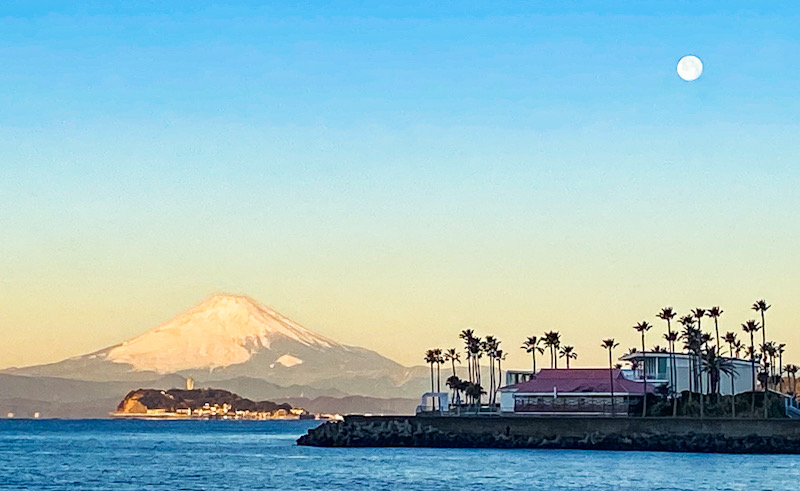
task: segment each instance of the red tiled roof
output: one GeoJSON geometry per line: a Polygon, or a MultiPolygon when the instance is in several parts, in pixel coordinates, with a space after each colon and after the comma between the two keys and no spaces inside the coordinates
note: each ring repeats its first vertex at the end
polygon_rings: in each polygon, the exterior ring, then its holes
{"type": "MultiPolygon", "coordinates": [[[[543,369],[530,380],[511,386],[505,387],[506,390],[512,388],[521,393],[551,393],[555,390],[559,393],[610,393],[611,381],[609,375],[609,369],[543,369]]],[[[634,395],[642,393],[642,383],[624,378],[620,369],[614,369],[612,374],[614,393],[619,394],[630,394],[634,395]]],[[[647,393],[654,393],[654,388],[651,384],[647,384],[647,393]]]]}

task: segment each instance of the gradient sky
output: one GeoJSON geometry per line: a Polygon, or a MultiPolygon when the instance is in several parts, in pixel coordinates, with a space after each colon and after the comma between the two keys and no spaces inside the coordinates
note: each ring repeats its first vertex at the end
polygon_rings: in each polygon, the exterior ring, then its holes
{"type": "Polygon", "coordinates": [[[424,348],[461,346],[456,334],[467,326],[501,338],[511,366],[526,367],[528,358],[517,347],[526,336],[556,329],[578,351],[580,365],[604,364],[600,338],[615,336],[623,349],[639,342],[631,326],[644,319],[654,324],[653,343],[665,329],[653,315],[666,304],[683,313],[694,307],[723,306],[722,330],[739,330],[754,299],[769,299],[768,330],[799,362],[800,251],[800,6],[795,2],[616,2],[402,2],[395,6],[339,1],[292,2],[290,6],[198,0],[181,2],[4,0],[0,12],[0,367],[48,362],[96,350],[142,333],[216,292],[249,294],[310,328],[343,342],[370,347],[405,364],[421,364],[424,348]],[[685,83],[674,72],[679,57],[699,55],[706,67],[699,81],[685,83]]]}

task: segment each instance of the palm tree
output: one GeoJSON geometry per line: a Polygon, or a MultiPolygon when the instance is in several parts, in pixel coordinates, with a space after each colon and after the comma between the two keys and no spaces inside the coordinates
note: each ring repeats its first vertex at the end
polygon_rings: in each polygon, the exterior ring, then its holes
{"type": "Polygon", "coordinates": [[[534,376],[536,372],[536,354],[537,350],[542,355],[545,349],[538,345],[541,343],[542,339],[535,336],[530,336],[532,337],[528,337],[521,347],[527,351],[525,352],[531,353],[532,359],[532,376],[534,376]]]}
{"type": "MultiPolygon", "coordinates": [[[[731,393],[735,398],[735,388],[732,374],[736,371],[733,362],[729,359],[720,356],[716,346],[710,348],[703,354],[701,362],[701,369],[702,373],[707,374],[709,379],[709,384],[712,393],[718,393],[721,380],[721,372],[731,376],[731,393]]],[[[701,392],[701,419],[703,416],[704,407],[703,398],[701,392]]],[[[735,407],[734,409],[734,418],[735,416],[735,407]]]]}
{"type": "Polygon", "coordinates": [[[661,308],[661,311],[655,316],[667,322],[667,333],[665,337],[670,344],[670,391],[673,397],[673,417],[677,415],[677,374],[675,350],[674,341],[678,338],[673,336],[671,329],[671,321],[676,315],[672,307],[667,307],[661,308]]]}
{"type": "MultiPolygon", "coordinates": [[[[671,332],[664,334],[664,338],[668,341],[669,348],[670,368],[670,380],[674,380],[672,374],[676,363],[675,350],[675,343],[678,337],[678,333],[669,331],[671,332]]],[[[677,395],[673,386],[668,389],[673,400],[673,417],[677,417],[677,395]]],[[[677,369],[675,369],[675,370],[677,374],[677,369]]]]}
{"type": "Polygon", "coordinates": [[[502,370],[501,363],[507,356],[506,352],[505,354],[502,349],[497,349],[495,353],[495,358],[496,356],[498,370],[497,387],[495,391],[495,395],[494,397],[496,403],[496,392],[500,389],[502,382],[502,370]]]}
{"type": "Polygon", "coordinates": [[[446,361],[450,361],[452,366],[452,372],[453,376],[456,376],[456,371],[455,364],[458,363],[460,364],[460,355],[455,348],[450,348],[444,353],[444,357],[446,361]]]}
{"type": "Polygon", "coordinates": [[[609,373],[610,383],[611,405],[611,412],[612,418],[615,414],[614,384],[612,350],[619,345],[617,344],[613,338],[608,339],[603,339],[601,346],[608,350],[609,358],[609,373]]]}
{"type": "Polygon", "coordinates": [[[643,390],[642,397],[643,395],[642,417],[646,417],[647,407],[647,395],[646,390],[647,382],[647,367],[645,345],[645,333],[653,327],[646,321],[642,321],[634,326],[634,329],[641,334],[642,348],[642,354],[643,360],[642,364],[643,370],[643,390]]]}
{"type": "Polygon", "coordinates": [[[776,350],[778,358],[778,375],[780,387],[779,388],[782,393],[783,391],[783,371],[782,356],[785,350],[785,343],[781,343],[777,345],[776,350]]]}
{"type": "Polygon", "coordinates": [[[797,365],[791,364],[787,364],[784,369],[789,376],[791,384],[789,385],[790,389],[790,393],[794,395],[796,391],[796,374],[799,369],[797,365]]]}
{"type": "MultiPolygon", "coordinates": [[[[765,313],[770,307],[764,299],[760,299],[755,302],[751,307],[753,311],[760,312],[761,317],[762,339],[762,344],[765,345],[766,341],[765,313]]],[[[768,409],[767,410],[768,402],[768,383],[764,385],[764,412],[766,417],[768,409]]],[[[766,366],[766,360],[764,360],[765,364],[766,366]]]]}
{"type": "Polygon", "coordinates": [[[498,359],[498,354],[500,341],[493,336],[486,336],[485,340],[482,344],[483,351],[489,359],[490,379],[489,400],[489,404],[494,404],[496,391],[499,381],[495,376],[495,363],[498,359]]]}
{"type": "Polygon", "coordinates": [[[485,390],[479,384],[471,383],[467,383],[464,390],[466,396],[470,398],[473,403],[479,406],[482,395],[486,394],[485,390]]]}
{"type": "Polygon", "coordinates": [[[775,343],[769,340],[766,344],[760,346],[761,356],[764,361],[765,368],[769,368],[770,382],[773,374],[774,376],[774,359],[777,353],[775,343]]]}
{"type": "Polygon", "coordinates": [[[433,352],[435,358],[435,362],[437,366],[437,392],[441,392],[441,375],[440,370],[441,364],[445,361],[442,355],[442,350],[439,348],[435,348],[433,352]]]}
{"type": "Polygon", "coordinates": [[[755,354],[754,333],[762,327],[754,320],[749,320],[742,325],[742,330],[750,335],[750,343],[749,352],[751,359],[752,393],[751,408],[751,412],[755,412],[755,384],[756,380],[755,359],[755,354]]]}
{"type": "Polygon", "coordinates": [[[737,359],[738,359],[742,350],[744,346],[741,341],[737,339],[733,344],[733,348],[735,351],[735,355],[737,359]]]}
{"type": "Polygon", "coordinates": [[[551,362],[551,369],[557,368],[557,352],[560,345],[560,334],[555,331],[545,332],[544,343],[545,347],[549,348],[550,352],[551,362]]]}
{"type": "MultiPolygon", "coordinates": [[[[718,351],[716,347],[712,347],[704,356],[702,362],[702,369],[704,373],[707,373],[712,380],[711,385],[715,388],[720,382],[722,373],[729,375],[731,382],[731,407],[732,417],[735,417],[735,383],[734,378],[737,371],[735,365],[731,359],[719,356],[718,351]]],[[[703,406],[701,402],[701,418],[703,413],[703,406]]]]}
{"type": "Polygon", "coordinates": [[[479,359],[482,355],[481,354],[480,340],[474,335],[474,331],[471,329],[463,330],[458,336],[465,341],[465,348],[467,357],[469,381],[471,383],[476,383],[480,384],[480,364],[479,359]]]}
{"type": "Polygon", "coordinates": [[[690,373],[689,382],[689,390],[691,395],[698,386],[698,366],[696,358],[702,347],[699,329],[695,326],[693,315],[685,315],[678,320],[684,327],[681,336],[684,341],[684,348],[689,352],[689,369],[690,373]]]}
{"type": "Polygon", "coordinates": [[[473,360],[474,380],[477,385],[481,385],[482,381],[481,362],[480,361],[484,354],[481,343],[480,339],[476,337],[473,340],[472,344],[470,348],[472,353],[473,360]]]}
{"type": "Polygon", "coordinates": [[[702,318],[706,315],[706,310],[701,308],[696,308],[691,311],[691,313],[697,320],[698,325],[698,329],[702,330],[701,327],[701,322],[702,318]]]}
{"type": "Polygon", "coordinates": [[[718,325],[718,319],[724,311],[718,306],[714,306],[708,310],[706,315],[714,319],[715,328],[716,344],[718,351],[721,349],[719,332],[718,325]]]}
{"type": "Polygon", "coordinates": [[[702,331],[701,322],[707,310],[700,308],[696,308],[691,311],[691,313],[697,320],[697,330],[700,337],[700,347],[697,352],[697,362],[695,366],[696,373],[699,380],[698,386],[701,393],[701,399],[702,397],[703,389],[702,376],[700,372],[700,358],[703,345],[707,348],[707,342],[710,337],[707,339],[703,339],[703,335],[702,331]]]}
{"type": "Polygon", "coordinates": [[[464,382],[455,375],[451,375],[446,381],[446,386],[452,390],[454,394],[454,404],[460,407],[460,400],[459,393],[464,382]]]}
{"type": "Polygon", "coordinates": [[[762,344],[766,344],[765,316],[765,313],[771,306],[767,304],[765,300],[762,299],[757,301],[752,305],[751,309],[757,312],[760,312],[762,321],[761,323],[762,333],[762,344]]]}
{"type": "Polygon", "coordinates": [[[727,332],[723,338],[723,342],[724,341],[729,344],[729,354],[731,358],[734,356],[734,346],[737,342],[737,338],[735,332],[727,332]]]}
{"type": "Polygon", "coordinates": [[[492,394],[494,393],[495,375],[494,368],[495,352],[496,348],[495,343],[495,338],[489,334],[481,344],[481,349],[484,354],[486,354],[489,359],[490,378],[489,387],[489,404],[492,404],[492,394]]]}
{"type": "MultiPolygon", "coordinates": [[[[431,392],[434,392],[434,365],[436,362],[436,356],[434,350],[430,349],[426,351],[424,361],[430,365],[431,392]]],[[[436,404],[434,398],[433,408],[435,409],[436,404]]]]}
{"type": "Polygon", "coordinates": [[[570,359],[577,359],[578,355],[574,351],[574,346],[563,346],[560,351],[560,357],[566,358],[566,368],[570,370],[570,359]]]}
{"type": "Polygon", "coordinates": [[[459,334],[459,338],[463,339],[465,342],[465,346],[466,358],[468,366],[468,377],[470,383],[473,379],[472,359],[470,347],[473,339],[474,339],[474,331],[471,329],[465,329],[459,334]]]}

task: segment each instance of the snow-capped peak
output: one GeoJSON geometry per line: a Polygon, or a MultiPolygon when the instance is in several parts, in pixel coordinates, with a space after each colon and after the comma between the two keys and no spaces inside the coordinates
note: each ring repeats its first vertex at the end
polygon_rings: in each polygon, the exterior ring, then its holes
{"type": "Polygon", "coordinates": [[[228,295],[216,295],[166,323],[109,350],[106,357],[111,361],[130,364],[137,370],[151,370],[161,373],[171,373],[182,370],[202,368],[218,368],[245,362],[261,349],[268,349],[273,342],[280,339],[288,340],[317,349],[341,347],[338,343],[310,331],[270,308],[246,296],[228,295]]]}

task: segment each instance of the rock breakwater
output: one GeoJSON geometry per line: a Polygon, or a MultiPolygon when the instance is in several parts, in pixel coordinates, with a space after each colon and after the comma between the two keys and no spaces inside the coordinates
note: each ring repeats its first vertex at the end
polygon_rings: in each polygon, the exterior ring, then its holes
{"type": "Polygon", "coordinates": [[[506,431],[445,431],[411,417],[386,420],[331,422],[310,430],[296,442],[300,445],[326,447],[429,447],[452,448],[497,448],[627,450],[716,453],[773,453],[800,454],[800,437],[751,435],[745,436],[727,436],[723,434],[702,434],[690,432],[686,434],[633,433],[629,434],[590,432],[580,436],[564,436],[556,434],[545,436],[514,435],[507,426],[506,431]]]}

